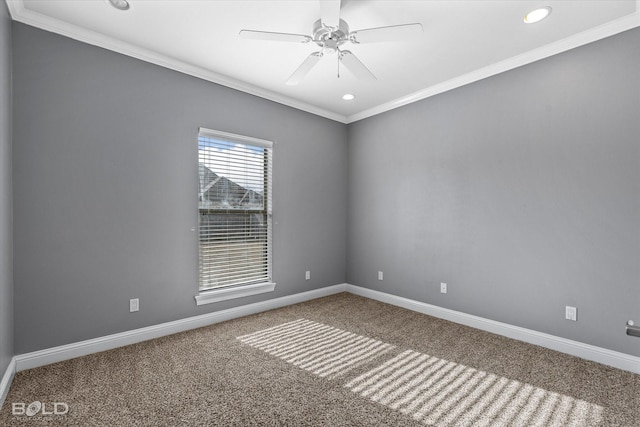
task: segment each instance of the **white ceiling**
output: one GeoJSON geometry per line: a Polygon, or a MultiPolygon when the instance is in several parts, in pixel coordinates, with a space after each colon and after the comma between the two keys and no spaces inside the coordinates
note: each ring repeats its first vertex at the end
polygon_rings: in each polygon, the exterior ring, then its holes
{"type": "Polygon", "coordinates": [[[286,86],[285,81],[310,53],[318,50],[318,45],[275,42],[241,39],[238,34],[241,29],[250,29],[311,35],[313,23],[320,17],[319,0],[272,1],[268,0],[129,0],[129,11],[119,11],[103,0],[6,0],[13,19],[21,22],[189,74],[342,122],[349,123],[623,31],[640,25],[640,0],[414,0],[408,1],[342,0],[341,16],[353,30],[416,22],[423,24],[424,32],[418,39],[363,45],[345,44],[378,78],[373,82],[359,82],[341,65],[338,79],[338,62],[335,56],[325,56],[298,86],[286,86]],[[523,15],[540,6],[551,6],[554,12],[545,20],[536,24],[523,24],[523,15]],[[340,98],[346,93],[353,93],[357,99],[347,102],[340,98]]]}

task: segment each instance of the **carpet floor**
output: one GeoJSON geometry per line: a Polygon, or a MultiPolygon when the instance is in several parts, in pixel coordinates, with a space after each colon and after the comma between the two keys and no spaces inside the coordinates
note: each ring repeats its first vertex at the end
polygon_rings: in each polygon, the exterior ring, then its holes
{"type": "Polygon", "coordinates": [[[640,376],[546,349],[349,294],[343,293],[182,333],[17,373],[0,414],[0,425],[7,426],[353,426],[640,426],[640,376]]]}

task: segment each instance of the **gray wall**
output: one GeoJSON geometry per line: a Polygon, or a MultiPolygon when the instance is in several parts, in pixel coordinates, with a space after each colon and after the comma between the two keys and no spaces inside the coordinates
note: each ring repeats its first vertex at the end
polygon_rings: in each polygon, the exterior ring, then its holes
{"type": "Polygon", "coordinates": [[[348,130],[349,222],[347,282],[358,285],[637,356],[640,352],[638,340],[624,335],[627,319],[640,319],[640,28],[630,31],[351,125],[348,130]],[[578,323],[564,320],[565,304],[578,307],[578,323]],[[439,282],[448,282],[450,291],[445,295],[439,293],[439,282]],[[377,281],[377,270],[385,271],[384,281],[377,281]]]}
{"type": "Polygon", "coordinates": [[[336,122],[14,22],[14,198],[15,352],[22,353],[147,326],[345,282],[346,275],[346,126],[336,122]],[[197,235],[190,230],[197,222],[197,132],[199,126],[276,141],[274,160],[274,278],[277,283],[276,292],[197,307],[193,298],[197,293],[197,235]],[[140,313],[128,312],[128,299],[140,297],[140,313]],[[312,271],[312,280],[304,281],[304,270],[312,271]]]}
{"type": "MultiPolygon", "coordinates": [[[[637,341],[624,335],[625,320],[640,318],[640,227],[637,220],[640,216],[640,84],[640,30],[634,30],[348,126],[14,22],[13,198],[14,210],[15,353],[22,353],[169,321],[347,281],[351,283],[639,356],[637,341]],[[193,300],[197,287],[196,214],[196,134],[199,126],[274,140],[275,272],[276,292],[197,308],[193,300]],[[578,306],[578,323],[563,320],[564,305],[578,306]],[[128,313],[128,299],[140,297],[141,312],[128,313]],[[439,282],[449,282],[449,294],[438,294],[439,282]],[[312,270],[312,281],[304,281],[304,270],[312,270]],[[377,270],[385,271],[385,281],[376,280],[377,270]]],[[[11,235],[10,138],[8,113],[2,113],[2,246],[3,252],[2,301],[11,296],[11,235]]],[[[11,331],[3,328],[1,364],[11,355],[11,331]]],[[[2,66],[2,103],[9,103],[8,67],[2,66]]],[[[3,37],[2,56],[8,59],[8,37],[3,37]]],[[[11,324],[10,305],[1,311],[11,324]]],[[[10,24],[2,17],[2,36],[10,24]]]]}
{"type": "Polygon", "coordinates": [[[12,257],[12,220],[11,157],[11,23],[5,2],[0,5],[0,379],[4,374],[13,354],[13,311],[12,302],[13,298],[12,257]]]}

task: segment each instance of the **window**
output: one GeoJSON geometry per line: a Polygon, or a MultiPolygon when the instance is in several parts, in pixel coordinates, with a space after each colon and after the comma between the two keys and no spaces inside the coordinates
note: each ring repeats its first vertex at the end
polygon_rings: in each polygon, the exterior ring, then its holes
{"type": "Polygon", "coordinates": [[[272,280],[272,238],[271,185],[272,142],[200,128],[198,137],[199,173],[199,295],[195,297],[198,305],[206,303],[271,291],[276,287],[272,280]]]}

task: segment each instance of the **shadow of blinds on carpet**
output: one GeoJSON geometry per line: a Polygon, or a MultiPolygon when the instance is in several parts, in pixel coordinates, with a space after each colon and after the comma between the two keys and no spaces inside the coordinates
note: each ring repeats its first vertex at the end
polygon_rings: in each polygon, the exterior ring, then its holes
{"type": "Polygon", "coordinates": [[[305,319],[298,320],[236,338],[244,343],[278,357],[296,366],[311,372],[319,376],[333,378],[346,373],[350,370],[377,357],[391,350],[395,346],[305,319]]]}
{"type": "MultiPolygon", "coordinates": [[[[603,407],[589,402],[432,356],[407,349],[380,365],[348,381],[344,386],[365,398],[411,417],[427,425],[446,426],[562,426],[573,425],[583,427],[600,425],[603,419],[603,407]]],[[[266,352],[300,368],[329,379],[335,379],[395,349],[393,345],[305,319],[299,319],[236,338],[241,342],[266,352]]]]}
{"type": "Polygon", "coordinates": [[[410,416],[415,419],[429,425],[470,426],[498,425],[503,426],[568,426],[597,426],[602,422],[602,407],[585,401],[475,369],[470,367],[409,350],[407,350],[376,368],[348,382],[345,386],[364,397],[410,416]]]}

